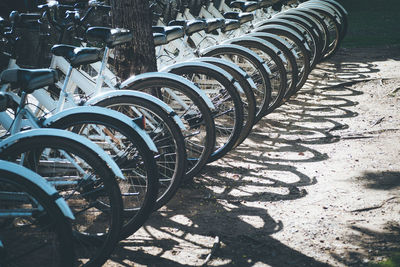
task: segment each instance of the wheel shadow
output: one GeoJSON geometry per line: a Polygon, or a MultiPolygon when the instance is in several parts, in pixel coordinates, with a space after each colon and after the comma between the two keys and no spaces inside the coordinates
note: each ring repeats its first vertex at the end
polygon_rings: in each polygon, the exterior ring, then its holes
{"type": "MultiPolygon", "coordinates": [[[[364,93],[351,88],[351,79],[368,79],[370,75],[379,71],[376,65],[365,63],[361,61],[342,64],[338,60],[320,64],[310,77],[304,89],[294,98],[273,113],[262,119],[244,143],[218,161],[205,167],[201,176],[196,178],[193,182],[184,186],[167,206],[156,212],[140,231],[126,240],[122,241],[111,259],[112,263],[127,267],[133,264],[149,266],[202,266],[211,252],[212,263],[221,266],[251,266],[259,264],[267,264],[271,266],[330,266],[291,248],[272,236],[283,230],[285,226],[269,212],[274,203],[284,201],[290,203],[307,195],[306,187],[318,183],[317,177],[310,176],[296,167],[296,163],[310,163],[328,160],[328,155],[320,151],[317,146],[339,142],[341,137],[337,132],[348,128],[343,119],[355,117],[359,115],[351,109],[359,103],[350,99],[364,93]],[[220,241],[218,249],[213,250],[214,239],[217,235],[220,241]]],[[[335,256],[331,255],[337,262],[344,262],[335,256]]]]}

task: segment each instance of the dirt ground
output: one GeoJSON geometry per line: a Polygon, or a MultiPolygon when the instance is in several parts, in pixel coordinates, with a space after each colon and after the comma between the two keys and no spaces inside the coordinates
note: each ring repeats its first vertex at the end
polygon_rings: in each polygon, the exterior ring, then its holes
{"type": "Polygon", "coordinates": [[[297,97],[261,121],[243,144],[224,158],[206,167],[201,175],[191,184],[185,186],[167,207],[154,214],[149,222],[133,236],[123,242],[105,266],[259,266],[364,266],[374,261],[382,261],[400,249],[400,46],[382,49],[342,49],[329,61],[318,65],[297,97]]]}

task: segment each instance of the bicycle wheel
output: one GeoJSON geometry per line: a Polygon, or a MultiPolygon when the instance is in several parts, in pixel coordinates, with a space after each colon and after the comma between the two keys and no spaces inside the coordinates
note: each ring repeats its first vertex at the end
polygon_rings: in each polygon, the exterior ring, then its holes
{"type": "Polygon", "coordinates": [[[1,159],[17,163],[37,173],[50,182],[65,200],[76,218],[72,223],[75,253],[80,266],[101,266],[108,258],[119,240],[121,225],[122,205],[121,194],[113,173],[99,155],[79,142],[71,139],[58,136],[33,136],[33,137],[20,139],[2,150],[0,154],[1,159]]]}
{"type": "Polygon", "coordinates": [[[258,32],[265,32],[275,34],[282,38],[291,45],[291,50],[296,56],[296,61],[298,68],[300,77],[305,76],[304,80],[306,80],[311,70],[310,67],[310,58],[309,53],[303,43],[304,40],[299,39],[297,34],[290,29],[284,26],[278,25],[274,26],[270,25],[266,25],[258,28],[253,31],[258,32]]]}
{"type": "Polygon", "coordinates": [[[295,31],[298,35],[303,37],[305,41],[305,42],[309,48],[310,62],[310,68],[312,69],[315,65],[317,63],[318,49],[319,44],[318,44],[316,38],[315,40],[313,36],[303,25],[296,23],[298,22],[292,22],[275,16],[271,19],[263,23],[262,26],[269,25],[281,25],[291,29],[291,30],[295,31]]]}
{"type": "Polygon", "coordinates": [[[298,18],[301,18],[307,21],[312,24],[314,29],[316,29],[319,34],[321,37],[321,54],[319,60],[320,62],[322,59],[323,55],[327,52],[329,44],[329,31],[323,20],[319,15],[318,13],[311,10],[311,12],[310,13],[306,13],[301,11],[301,8],[297,8],[288,11],[283,14],[285,15],[294,16],[298,18]],[[311,14],[314,12],[316,14],[311,14]]]}
{"type": "Polygon", "coordinates": [[[166,113],[161,107],[146,99],[130,96],[109,97],[95,104],[97,106],[106,107],[122,113],[133,119],[142,116],[145,118],[145,130],[149,135],[158,149],[158,153],[155,156],[159,174],[159,186],[155,209],[159,208],[166,204],[175,194],[182,182],[185,174],[187,157],[184,138],[179,126],[175,122],[171,115],[166,113]]]}
{"type": "MultiPolygon", "coordinates": [[[[47,194],[43,189],[33,182],[21,175],[2,169],[0,175],[0,266],[38,266],[61,267],[70,267],[74,266],[75,260],[73,245],[72,230],[70,221],[66,218],[55,202],[54,196],[47,194]]],[[[29,175],[36,178],[34,172],[29,175]]],[[[21,165],[17,167],[24,169],[21,165]]]]}
{"type": "Polygon", "coordinates": [[[322,2],[324,4],[333,6],[338,10],[342,17],[342,23],[341,36],[342,40],[347,33],[348,27],[348,20],[347,15],[348,17],[348,13],[346,10],[341,4],[336,1],[332,0],[324,0],[326,1],[322,2]]]}
{"type": "Polygon", "coordinates": [[[256,115],[255,122],[259,121],[262,117],[264,113],[269,107],[271,99],[271,84],[269,79],[268,68],[261,58],[254,52],[249,49],[242,46],[229,44],[230,45],[218,45],[202,51],[201,56],[209,57],[208,56],[221,58],[232,62],[247,72],[249,76],[254,82],[256,86],[253,90],[256,100],[256,115]]]}
{"type": "Polygon", "coordinates": [[[174,65],[169,67],[169,72],[182,76],[195,84],[206,93],[206,94],[211,100],[215,107],[215,111],[213,113],[213,118],[215,123],[216,133],[216,140],[214,150],[209,158],[209,162],[215,161],[223,156],[230,151],[239,139],[243,125],[243,107],[240,96],[233,84],[225,75],[230,75],[220,68],[212,64],[201,62],[189,62],[174,65]]]}
{"type": "Polygon", "coordinates": [[[149,217],[153,210],[157,199],[157,195],[159,184],[159,177],[157,165],[154,156],[140,135],[127,124],[129,117],[125,122],[118,119],[111,112],[109,117],[102,113],[87,112],[83,111],[72,115],[62,117],[46,127],[67,130],[86,137],[97,144],[113,158],[123,172],[126,180],[118,180],[123,202],[123,223],[121,237],[122,239],[136,232],[145,222],[149,217]]]}
{"type": "MultiPolygon", "coordinates": [[[[333,2],[325,1],[317,1],[313,0],[315,1],[310,1],[305,5],[303,6],[307,6],[310,5],[310,7],[312,7],[316,6],[316,9],[320,9],[317,7],[321,7],[324,11],[326,11],[332,15],[336,20],[339,26],[339,30],[340,36],[339,35],[340,42],[344,37],[347,31],[348,24],[347,19],[347,11],[341,5],[336,2],[332,1],[333,2]]],[[[302,4],[300,5],[302,6],[304,5],[302,4]]]]}
{"type": "Polygon", "coordinates": [[[282,60],[280,57],[281,53],[273,44],[266,41],[262,39],[255,37],[250,37],[245,36],[230,40],[228,42],[246,47],[259,55],[263,59],[265,63],[268,67],[270,72],[269,77],[271,85],[271,100],[269,105],[264,114],[265,115],[270,113],[283,103],[282,102],[288,87],[286,71],[282,60]]]}
{"type": "MultiPolygon", "coordinates": [[[[260,38],[269,42],[276,46],[282,53],[286,59],[286,63],[285,61],[284,64],[287,76],[287,85],[288,83],[287,89],[285,93],[284,100],[285,101],[290,98],[291,95],[295,92],[297,87],[301,82],[298,76],[299,71],[297,66],[296,59],[292,52],[290,50],[290,44],[288,43],[282,38],[274,34],[265,33],[261,32],[254,32],[246,35],[249,36],[260,38]]],[[[301,79],[305,79],[302,76],[301,79]]]]}
{"type": "Polygon", "coordinates": [[[160,77],[158,78],[139,80],[129,85],[125,89],[147,92],[152,92],[157,95],[160,99],[170,106],[182,120],[187,128],[183,133],[187,155],[187,167],[185,171],[185,180],[193,178],[202,168],[207,162],[209,157],[213,151],[215,142],[215,126],[211,111],[204,100],[188,86],[175,80],[160,77]]]}
{"type": "Polygon", "coordinates": [[[314,51],[313,65],[311,65],[312,70],[319,61],[320,61],[322,54],[322,49],[323,41],[320,33],[306,20],[299,17],[282,14],[283,15],[278,15],[275,17],[290,21],[299,25],[299,29],[303,28],[303,33],[305,29],[306,32],[308,33],[303,36],[308,36],[308,42],[310,46],[314,51]]]}
{"type": "Polygon", "coordinates": [[[340,27],[338,23],[334,17],[328,12],[320,8],[309,6],[304,6],[304,10],[302,5],[302,11],[309,14],[319,14],[320,18],[322,18],[323,22],[326,26],[328,30],[329,42],[328,48],[326,52],[323,56],[323,60],[325,60],[334,55],[339,47],[340,40],[340,27]],[[315,12],[309,12],[311,11],[309,10],[313,11],[315,12]]]}
{"type": "Polygon", "coordinates": [[[223,60],[213,57],[202,57],[194,60],[206,62],[213,64],[225,70],[237,81],[244,92],[240,94],[243,107],[243,116],[244,120],[242,130],[239,138],[234,147],[240,145],[246,138],[250,133],[255,122],[256,110],[256,100],[253,91],[257,87],[253,81],[246,72],[236,65],[229,61],[223,60]]]}

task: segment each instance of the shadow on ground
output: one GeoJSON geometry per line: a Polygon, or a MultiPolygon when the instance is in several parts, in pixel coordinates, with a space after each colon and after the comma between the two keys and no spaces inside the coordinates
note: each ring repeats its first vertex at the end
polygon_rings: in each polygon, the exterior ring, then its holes
{"type": "Polygon", "coordinates": [[[360,179],[365,181],[365,186],[368,188],[379,190],[386,190],[398,188],[400,189],[400,172],[394,172],[387,171],[383,172],[366,172],[363,177],[360,177],[360,179]]]}
{"type": "MultiPolygon", "coordinates": [[[[307,187],[318,182],[316,177],[310,177],[296,167],[296,163],[324,161],[328,159],[327,155],[317,150],[315,146],[339,142],[342,137],[334,133],[349,126],[338,121],[344,118],[355,117],[359,115],[350,109],[359,103],[349,100],[353,97],[363,93],[349,87],[354,79],[368,79],[370,74],[380,71],[375,65],[362,62],[361,57],[359,61],[343,64],[338,60],[321,64],[310,76],[306,85],[295,98],[261,121],[244,143],[222,159],[204,168],[201,177],[197,177],[192,183],[184,185],[175,198],[163,209],[153,215],[141,232],[122,242],[111,260],[123,266],[132,266],[127,261],[148,266],[198,266],[203,264],[207,257],[211,252],[211,261],[216,260],[219,266],[252,266],[258,262],[272,266],[328,266],[326,264],[295,250],[275,239],[272,234],[279,232],[285,227],[278,218],[272,218],[268,212],[268,204],[277,201],[284,201],[289,203],[307,195],[307,187]],[[217,235],[220,241],[218,249],[212,248],[217,235]]],[[[339,262],[350,263],[353,255],[331,255],[339,262]]],[[[357,230],[378,241],[380,234],[360,228],[357,230]]],[[[376,187],[374,174],[366,174],[365,179],[370,182],[367,186],[376,187]]],[[[366,239],[360,241],[371,247],[379,245],[366,239]]],[[[397,174],[387,174],[384,179],[393,179],[397,174]]],[[[347,54],[337,56],[344,58],[347,54]]]]}

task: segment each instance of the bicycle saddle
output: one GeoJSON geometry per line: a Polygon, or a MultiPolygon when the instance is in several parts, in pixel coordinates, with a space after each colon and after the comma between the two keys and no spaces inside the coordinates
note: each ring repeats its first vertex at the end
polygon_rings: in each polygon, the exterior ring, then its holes
{"type": "Polygon", "coordinates": [[[275,0],[276,1],[272,0],[258,0],[258,4],[260,8],[263,8],[272,6],[275,3],[273,2],[278,2],[275,0]]]}
{"type": "Polygon", "coordinates": [[[3,71],[0,75],[0,83],[4,84],[5,83],[10,83],[13,88],[21,88],[21,90],[29,94],[30,93],[37,89],[54,84],[58,81],[58,74],[56,70],[50,69],[9,69],[3,71]]]}
{"type": "Polygon", "coordinates": [[[184,36],[184,28],[181,26],[152,26],[153,32],[156,33],[161,33],[165,34],[167,41],[168,42],[172,41],[176,39],[181,38],[184,36]]]}
{"type": "Polygon", "coordinates": [[[205,20],[207,24],[207,28],[205,29],[206,33],[210,33],[213,32],[213,31],[224,27],[225,23],[225,20],[221,18],[215,18],[211,19],[205,19],[205,20]]]}
{"type": "Polygon", "coordinates": [[[228,19],[234,19],[239,20],[240,24],[242,24],[253,20],[254,19],[254,15],[251,13],[246,13],[248,12],[243,13],[235,12],[227,12],[223,14],[224,17],[228,19]]]}
{"type": "Polygon", "coordinates": [[[222,29],[223,32],[229,31],[240,28],[240,22],[238,20],[234,19],[225,19],[225,24],[223,28],[222,29]]]}
{"type": "Polygon", "coordinates": [[[238,8],[239,9],[243,12],[250,12],[255,10],[259,8],[259,6],[258,2],[250,1],[233,1],[230,3],[230,7],[234,8],[238,8]]]}
{"type": "Polygon", "coordinates": [[[200,31],[206,29],[207,25],[207,24],[205,21],[201,20],[174,20],[168,23],[169,26],[183,26],[185,31],[186,36],[187,35],[191,35],[192,34],[200,31]]]}
{"type": "Polygon", "coordinates": [[[154,34],[153,32],[154,44],[156,46],[163,45],[168,43],[166,35],[163,33],[159,33],[155,32],[154,34]]]}
{"type": "Polygon", "coordinates": [[[129,30],[117,28],[99,27],[90,27],[86,32],[86,37],[94,41],[99,41],[105,43],[107,47],[112,48],[116,46],[117,45],[129,42],[133,39],[133,35],[129,30]]]}
{"type": "Polygon", "coordinates": [[[97,48],[79,47],[68,45],[54,45],[51,49],[51,51],[54,55],[63,57],[74,67],[79,67],[77,66],[93,63],[101,60],[102,52],[101,54],[101,49],[97,48]]]}

